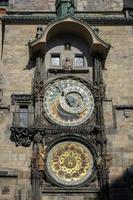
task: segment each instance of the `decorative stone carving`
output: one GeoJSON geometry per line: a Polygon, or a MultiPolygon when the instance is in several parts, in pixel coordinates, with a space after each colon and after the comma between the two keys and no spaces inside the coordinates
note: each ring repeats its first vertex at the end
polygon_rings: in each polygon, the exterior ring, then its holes
{"type": "Polygon", "coordinates": [[[94,130],[95,126],[96,125],[92,123],[92,124],[81,126],[75,126],[77,127],[69,126],[70,127],[66,126],[68,127],[61,126],[55,125],[57,126],[52,126],[52,125],[47,127],[45,130],[46,133],[52,133],[54,134],[65,133],[63,134],[68,133],[73,133],[77,134],[75,133],[80,134],[82,131],[82,134],[88,134],[88,135],[94,130]]]}
{"type": "Polygon", "coordinates": [[[73,60],[69,58],[65,58],[65,60],[63,62],[63,68],[66,70],[71,70],[73,67],[73,60]]]}
{"type": "Polygon", "coordinates": [[[11,127],[11,135],[10,137],[11,141],[15,142],[16,146],[21,146],[28,147],[30,146],[32,141],[33,141],[33,137],[35,133],[33,132],[34,131],[27,128],[21,128],[21,127],[19,128],[15,127],[11,127]]]}
{"type": "Polygon", "coordinates": [[[73,15],[74,13],[75,8],[75,4],[74,0],[71,0],[67,1],[67,4],[66,1],[60,0],[56,0],[55,3],[57,15],[60,17],[69,15],[73,15]]]}
{"type": "Polygon", "coordinates": [[[67,43],[64,44],[64,49],[67,50],[71,50],[71,44],[67,42],[67,43]]]}
{"type": "Polygon", "coordinates": [[[11,102],[14,106],[15,102],[19,102],[17,103],[22,102],[31,102],[33,100],[33,96],[29,94],[30,95],[26,94],[12,94],[11,97],[11,102]]]}
{"type": "Polygon", "coordinates": [[[36,81],[34,87],[34,92],[35,94],[39,94],[39,96],[42,96],[44,92],[43,82],[41,81],[36,81]]]}
{"type": "Polygon", "coordinates": [[[102,158],[99,154],[96,161],[97,168],[100,168],[103,164],[102,158]]]}
{"type": "Polygon", "coordinates": [[[132,17],[133,17],[133,9],[129,11],[129,16],[132,17]]]}
{"type": "Polygon", "coordinates": [[[107,151],[106,157],[105,155],[106,167],[105,165],[106,169],[107,170],[109,171],[110,166],[111,168],[112,162],[112,157],[107,151]]]}
{"type": "Polygon", "coordinates": [[[42,73],[41,69],[42,65],[42,59],[43,58],[39,57],[37,58],[36,59],[36,67],[35,71],[34,80],[33,91],[35,96],[38,97],[43,96],[44,92],[44,85],[42,77],[42,73]]]}
{"type": "Polygon", "coordinates": [[[123,112],[125,118],[129,118],[131,115],[131,109],[124,109],[123,112]]]}
{"type": "Polygon", "coordinates": [[[38,28],[37,26],[37,32],[35,37],[37,38],[41,37],[41,36],[43,33],[43,29],[40,25],[38,28]]]}
{"type": "Polygon", "coordinates": [[[43,183],[45,167],[46,150],[46,147],[44,143],[43,142],[43,137],[40,133],[36,133],[38,134],[34,136],[33,148],[33,152],[31,160],[31,179],[33,183],[33,178],[36,181],[40,180],[39,181],[39,185],[40,187],[43,183]]]}
{"type": "Polygon", "coordinates": [[[39,131],[37,131],[36,135],[34,137],[34,142],[39,144],[43,142],[43,137],[39,131]]]}

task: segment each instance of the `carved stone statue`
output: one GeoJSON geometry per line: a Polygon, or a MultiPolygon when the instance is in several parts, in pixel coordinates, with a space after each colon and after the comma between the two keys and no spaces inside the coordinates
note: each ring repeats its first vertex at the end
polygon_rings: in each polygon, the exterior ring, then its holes
{"type": "Polygon", "coordinates": [[[35,179],[39,179],[39,185],[42,185],[44,178],[45,165],[46,153],[46,147],[43,141],[43,137],[39,132],[34,138],[34,149],[32,155],[31,161],[32,175],[32,180],[34,176],[35,179]]]}
{"type": "Polygon", "coordinates": [[[46,147],[42,144],[44,143],[40,143],[39,146],[39,154],[38,165],[39,171],[43,171],[43,173],[45,169],[45,165],[46,153],[46,147]]]}
{"type": "Polygon", "coordinates": [[[57,14],[58,16],[62,16],[73,15],[75,10],[75,4],[74,0],[66,0],[68,1],[60,0],[56,0],[55,3],[57,14]]]}
{"type": "Polygon", "coordinates": [[[65,58],[64,62],[63,63],[63,68],[66,70],[71,70],[73,67],[73,63],[72,59],[68,58],[65,58]]]}
{"type": "Polygon", "coordinates": [[[38,28],[37,26],[37,32],[35,37],[38,38],[43,34],[43,28],[39,26],[38,28]]]}
{"type": "Polygon", "coordinates": [[[112,162],[112,156],[107,152],[106,156],[105,160],[106,158],[106,169],[109,170],[110,166],[111,168],[112,162]]]}
{"type": "Polygon", "coordinates": [[[99,154],[98,157],[96,161],[97,168],[101,167],[103,164],[102,158],[99,154]]]}

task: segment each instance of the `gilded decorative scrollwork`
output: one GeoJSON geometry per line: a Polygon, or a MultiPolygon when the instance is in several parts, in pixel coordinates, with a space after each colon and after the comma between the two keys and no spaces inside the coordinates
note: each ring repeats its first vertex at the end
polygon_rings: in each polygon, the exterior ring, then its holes
{"type": "Polygon", "coordinates": [[[88,179],[92,172],[93,164],[93,158],[91,153],[87,147],[82,144],[78,142],[68,141],[64,142],[59,143],[52,148],[49,153],[47,159],[46,164],[47,162],[47,169],[51,176],[58,182],[64,185],[68,185],[66,186],[73,185],[78,185],[82,183],[88,179]]]}

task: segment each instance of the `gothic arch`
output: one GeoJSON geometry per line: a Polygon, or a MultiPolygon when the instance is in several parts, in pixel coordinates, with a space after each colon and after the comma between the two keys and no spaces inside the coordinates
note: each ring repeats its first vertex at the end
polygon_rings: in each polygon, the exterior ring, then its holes
{"type": "Polygon", "coordinates": [[[73,34],[78,36],[82,38],[91,48],[91,54],[100,54],[103,61],[105,62],[106,57],[111,46],[99,38],[91,27],[87,24],[78,20],[73,17],[72,17],[69,16],[62,19],[57,20],[48,26],[45,31],[44,31],[40,37],[29,43],[30,57],[35,57],[37,52],[42,52],[40,53],[45,54],[45,45],[54,37],[60,34],[73,34]]]}

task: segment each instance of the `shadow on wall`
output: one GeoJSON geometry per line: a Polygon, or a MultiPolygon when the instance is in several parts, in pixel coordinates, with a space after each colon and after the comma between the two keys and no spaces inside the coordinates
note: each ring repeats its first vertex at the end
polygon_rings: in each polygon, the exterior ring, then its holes
{"type": "MultiPolygon", "coordinates": [[[[51,55],[51,54],[60,52],[62,58],[63,57],[73,57],[74,59],[75,54],[80,55],[80,54],[84,55],[84,57],[86,61],[87,66],[93,66],[93,60],[91,54],[91,46],[89,46],[87,45],[85,40],[80,38],[80,37],[74,34],[75,35],[69,34],[65,35],[59,34],[61,35],[54,36],[54,38],[51,38],[46,45],[45,48],[44,52],[39,51],[35,53],[36,57],[32,58],[29,58],[29,60],[24,70],[30,70],[36,66],[36,61],[37,55],[39,58],[39,55],[43,55],[45,60],[46,60],[45,62],[48,66],[47,59],[47,54],[51,55]],[[70,51],[65,49],[65,45],[66,43],[70,43],[71,48],[73,48],[70,51]]],[[[49,56],[48,61],[50,58],[49,56]]]]}
{"type": "Polygon", "coordinates": [[[110,190],[109,195],[110,193],[109,198],[109,200],[133,200],[133,166],[132,166],[128,168],[127,169],[123,174],[124,175],[120,177],[113,182],[109,185],[109,192],[110,190]]]}
{"type": "Polygon", "coordinates": [[[133,200],[133,166],[132,166],[126,170],[123,174],[124,175],[120,177],[113,182],[109,185],[109,192],[108,194],[108,189],[106,190],[105,188],[108,188],[108,186],[104,188],[105,194],[106,192],[106,197],[104,198],[100,197],[98,193],[95,197],[95,193],[94,196],[90,194],[87,196],[82,196],[82,194],[77,194],[77,196],[72,194],[72,196],[67,196],[67,194],[64,195],[66,196],[58,196],[54,195],[50,196],[47,196],[47,199],[45,195],[43,196],[42,200],[133,200]]]}
{"type": "Polygon", "coordinates": [[[34,58],[34,61],[33,59],[29,59],[29,60],[26,66],[23,70],[30,70],[36,66],[36,62],[34,58]]]}

